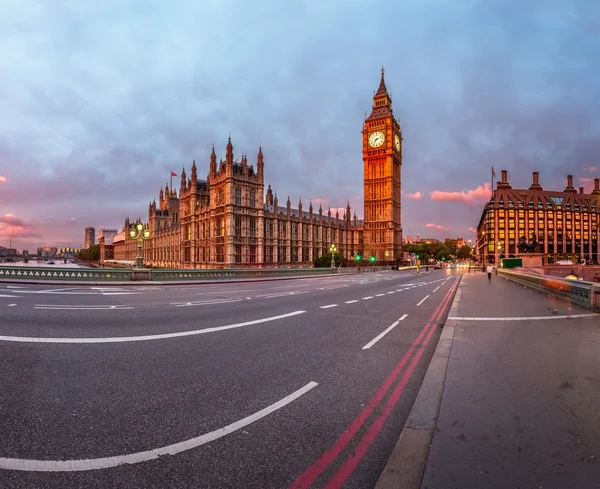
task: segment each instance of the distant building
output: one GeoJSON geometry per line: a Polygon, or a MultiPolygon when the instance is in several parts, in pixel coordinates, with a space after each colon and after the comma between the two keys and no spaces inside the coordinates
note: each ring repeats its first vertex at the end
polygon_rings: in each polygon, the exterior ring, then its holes
{"type": "Polygon", "coordinates": [[[102,266],[106,260],[114,260],[114,244],[106,244],[106,238],[103,236],[99,238],[99,242],[98,242],[100,250],[100,255],[99,262],[102,266]]]}
{"type": "Polygon", "coordinates": [[[41,248],[37,248],[37,253],[38,257],[45,258],[51,258],[55,257],[57,252],[57,248],[53,247],[39,247],[41,248]]]}
{"type": "Polygon", "coordinates": [[[108,245],[112,245],[113,243],[114,237],[118,234],[118,230],[116,229],[110,229],[100,228],[98,231],[98,236],[97,234],[98,241],[99,243],[101,238],[105,238],[105,244],[108,245]]]}
{"type": "Polygon", "coordinates": [[[85,229],[84,242],[84,248],[87,249],[91,246],[95,244],[95,228],[93,227],[86,227],[85,229]]]}
{"type": "Polygon", "coordinates": [[[23,257],[25,257],[25,258],[29,256],[29,254],[28,250],[23,250],[22,253],[23,257]]]}
{"type": "Polygon", "coordinates": [[[501,180],[488,203],[484,207],[478,226],[476,247],[478,256],[489,262],[493,262],[498,258],[515,256],[519,253],[518,244],[520,240],[531,244],[536,243],[536,252],[543,254],[545,264],[550,264],[563,259],[576,261],[583,259],[589,262],[597,262],[599,257],[599,248],[598,233],[600,226],[600,178],[594,178],[594,188],[591,194],[584,194],[584,187],[579,187],[579,191],[574,187],[572,174],[567,176],[567,187],[562,191],[544,190],[540,184],[538,172],[533,172],[533,180],[529,189],[513,189],[508,182],[507,171],[503,170],[501,180]]]}

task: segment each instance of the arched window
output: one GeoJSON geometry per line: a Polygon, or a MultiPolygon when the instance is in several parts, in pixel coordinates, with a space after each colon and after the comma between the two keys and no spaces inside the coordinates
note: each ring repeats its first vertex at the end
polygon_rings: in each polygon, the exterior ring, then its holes
{"type": "Polygon", "coordinates": [[[242,194],[241,189],[238,185],[238,187],[235,187],[234,194],[234,204],[238,206],[241,206],[242,204],[242,194]]]}
{"type": "Polygon", "coordinates": [[[249,204],[247,204],[251,207],[255,207],[256,205],[256,193],[254,189],[251,189],[249,195],[249,204]]]}

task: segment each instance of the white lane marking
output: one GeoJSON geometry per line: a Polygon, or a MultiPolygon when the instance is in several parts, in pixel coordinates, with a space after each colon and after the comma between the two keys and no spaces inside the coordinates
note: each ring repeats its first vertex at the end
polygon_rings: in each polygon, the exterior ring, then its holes
{"type": "Polygon", "coordinates": [[[308,293],[311,291],[289,291],[287,292],[279,292],[277,293],[275,292],[267,294],[258,295],[255,297],[260,298],[268,298],[281,297],[291,295],[296,295],[308,293]]]}
{"type": "Polygon", "coordinates": [[[320,290],[330,290],[347,287],[350,285],[345,284],[343,285],[339,285],[331,286],[320,288],[320,290]]]}
{"type": "Polygon", "coordinates": [[[0,293],[0,297],[15,298],[20,298],[20,296],[9,295],[1,294],[0,293]]]}
{"type": "Polygon", "coordinates": [[[435,292],[442,286],[439,286],[432,291],[435,292]]]}
{"type": "Polygon", "coordinates": [[[324,309],[336,307],[339,305],[337,304],[329,304],[331,305],[320,306],[320,308],[324,309]]]}
{"type": "Polygon", "coordinates": [[[350,301],[345,301],[346,304],[350,304],[355,303],[360,301],[356,300],[348,300],[350,301]]]}
{"type": "Polygon", "coordinates": [[[393,294],[396,292],[394,291],[388,291],[387,294],[393,294]]]}
{"type": "Polygon", "coordinates": [[[252,289],[245,289],[227,290],[227,289],[224,291],[210,291],[205,293],[208,294],[216,294],[224,292],[228,294],[231,293],[248,293],[246,292],[254,290],[252,289]]]}
{"type": "Polygon", "coordinates": [[[25,288],[27,287],[21,286],[7,286],[8,289],[20,289],[25,288]]]}
{"type": "Polygon", "coordinates": [[[376,297],[380,297],[386,295],[382,293],[379,294],[376,294],[376,297]]]}
{"type": "Polygon", "coordinates": [[[369,296],[361,298],[364,300],[368,300],[373,298],[373,296],[369,296]]]}
{"type": "Polygon", "coordinates": [[[600,316],[600,314],[589,313],[587,314],[563,315],[542,316],[524,317],[448,317],[449,320],[466,321],[514,321],[537,320],[544,320],[567,319],[576,318],[595,317],[600,316]]]}
{"type": "Polygon", "coordinates": [[[11,307],[15,306],[18,304],[9,304],[6,306],[11,307]]]}
{"type": "Polygon", "coordinates": [[[87,311],[90,310],[121,310],[132,309],[135,307],[120,305],[65,305],[51,304],[47,305],[39,304],[35,304],[33,309],[56,310],[83,310],[87,311]]]}
{"type": "Polygon", "coordinates": [[[0,458],[0,468],[9,470],[55,472],[65,472],[95,470],[127,464],[134,464],[151,460],[167,455],[174,455],[209,443],[251,424],[284,407],[308,392],[319,384],[317,382],[311,381],[303,387],[289,395],[265,408],[226,426],[194,438],[166,446],[146,451],[110,457],[74,460],[61,460],[57,461],[7,458],[0,458]]]}
{"type": "Polygon", "coordinates": [[[428,295],[426,297],[425,295],[425,299],[424,297],[418,304],[417,302],[417,306],[419,306],[430,296],[428,295]]]}
{"type": "Polygon", "coordinates": [[[368,343],[364,346],[362,348],[363,350],[371,348],[371,347],[381,339],[394,328],[399,324],[399,322],[404,320],[407,316],[407,314],[405,314],[401,317],[385,330],[368,343]]]}
{"type": "Polygon", "coordinates": [[[181,303],[171,303],[175,307],[185,307],[196,306],[213,305],[229,303],[242,301],[242,299],[224,299],[220,300],[197,301],[181,303]]]}
{"type": "Polygon", "coordinates": [[[259,324],[278,320],[306,313],[304,310],[298,310],[290,313],[234,324],[197,330],[153,335],[126,337],[83,338],[53,337],[30,337],[0,336],[0,341],[22,342],[35,343],[69,343],[80,344],[103,343],[118,343],[125,342],[146,341],[198,335],[259,324]]]}
{"type": "Polygon", "coordinates": [[[140,294],[143,292],[102,292],[100,293],[104,296],[121,295],[127,295],[140,294]]]}

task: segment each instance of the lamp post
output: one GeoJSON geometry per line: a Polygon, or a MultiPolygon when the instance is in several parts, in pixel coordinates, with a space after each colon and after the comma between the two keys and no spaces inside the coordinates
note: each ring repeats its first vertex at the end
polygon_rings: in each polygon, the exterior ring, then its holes
{"type": "Polygon", "coordinates": [[[388,259],[389,261],[389,251],[386,250],[385,252],[386,262],[386,266],[389,266],[388,259]]]}
{"type": "Polygon", "coordinates": [[[139,222],[135,227],[131,228],[130,232],[129,232],[131,239],[136,240],[138,244],[138,254],[136,258],[136,267],[140,269],[143,268],[143,264],[142,247],[143,241],[149,239],[150,235],[150,231],[146,228],[139,222]]]}
{"type": "Polygon", "coordinates": [[[330,247],[330,251],[332,255],[331,263],[331,267],[332,269],[335,268],[335,254],[337,251],[336,245],[334,244],[333,243],[330,247]]]}

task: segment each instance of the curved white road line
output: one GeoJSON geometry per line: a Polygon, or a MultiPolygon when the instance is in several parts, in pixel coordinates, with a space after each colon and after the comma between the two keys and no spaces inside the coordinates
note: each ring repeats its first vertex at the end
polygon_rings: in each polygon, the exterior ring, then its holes
{"type": "Polygon", "coordinates": [[[222,428],[182,442],[151,450],[124,455],[110,457],[89,459],[56,461],[6,458],[0,458],[0,469],[27,471],[62,472],[94,470],[113,467],[126,464],[134,464],[151,460],[167,455],[172,455],[195,448],[218,439],[252,423],[285,406],[317,386],[316,382],[312,381],[297,391],[261,410],[251,415],[222,428]]]}
{"type": "Polygon", "coordinates": [[[248,326],[278,320],[306,313],[304,310],[298,310],[290,313],[239,323],[222,326],[189,331],[151,335],[136,336],[128,337],[81,338],[51,337],[28,337],[6,336],[0,336],[0,341],[39,343],[73,343],[78,344],[89,343],[115,343],[156,340],[196,335],[209,333],[248,326]]]}

